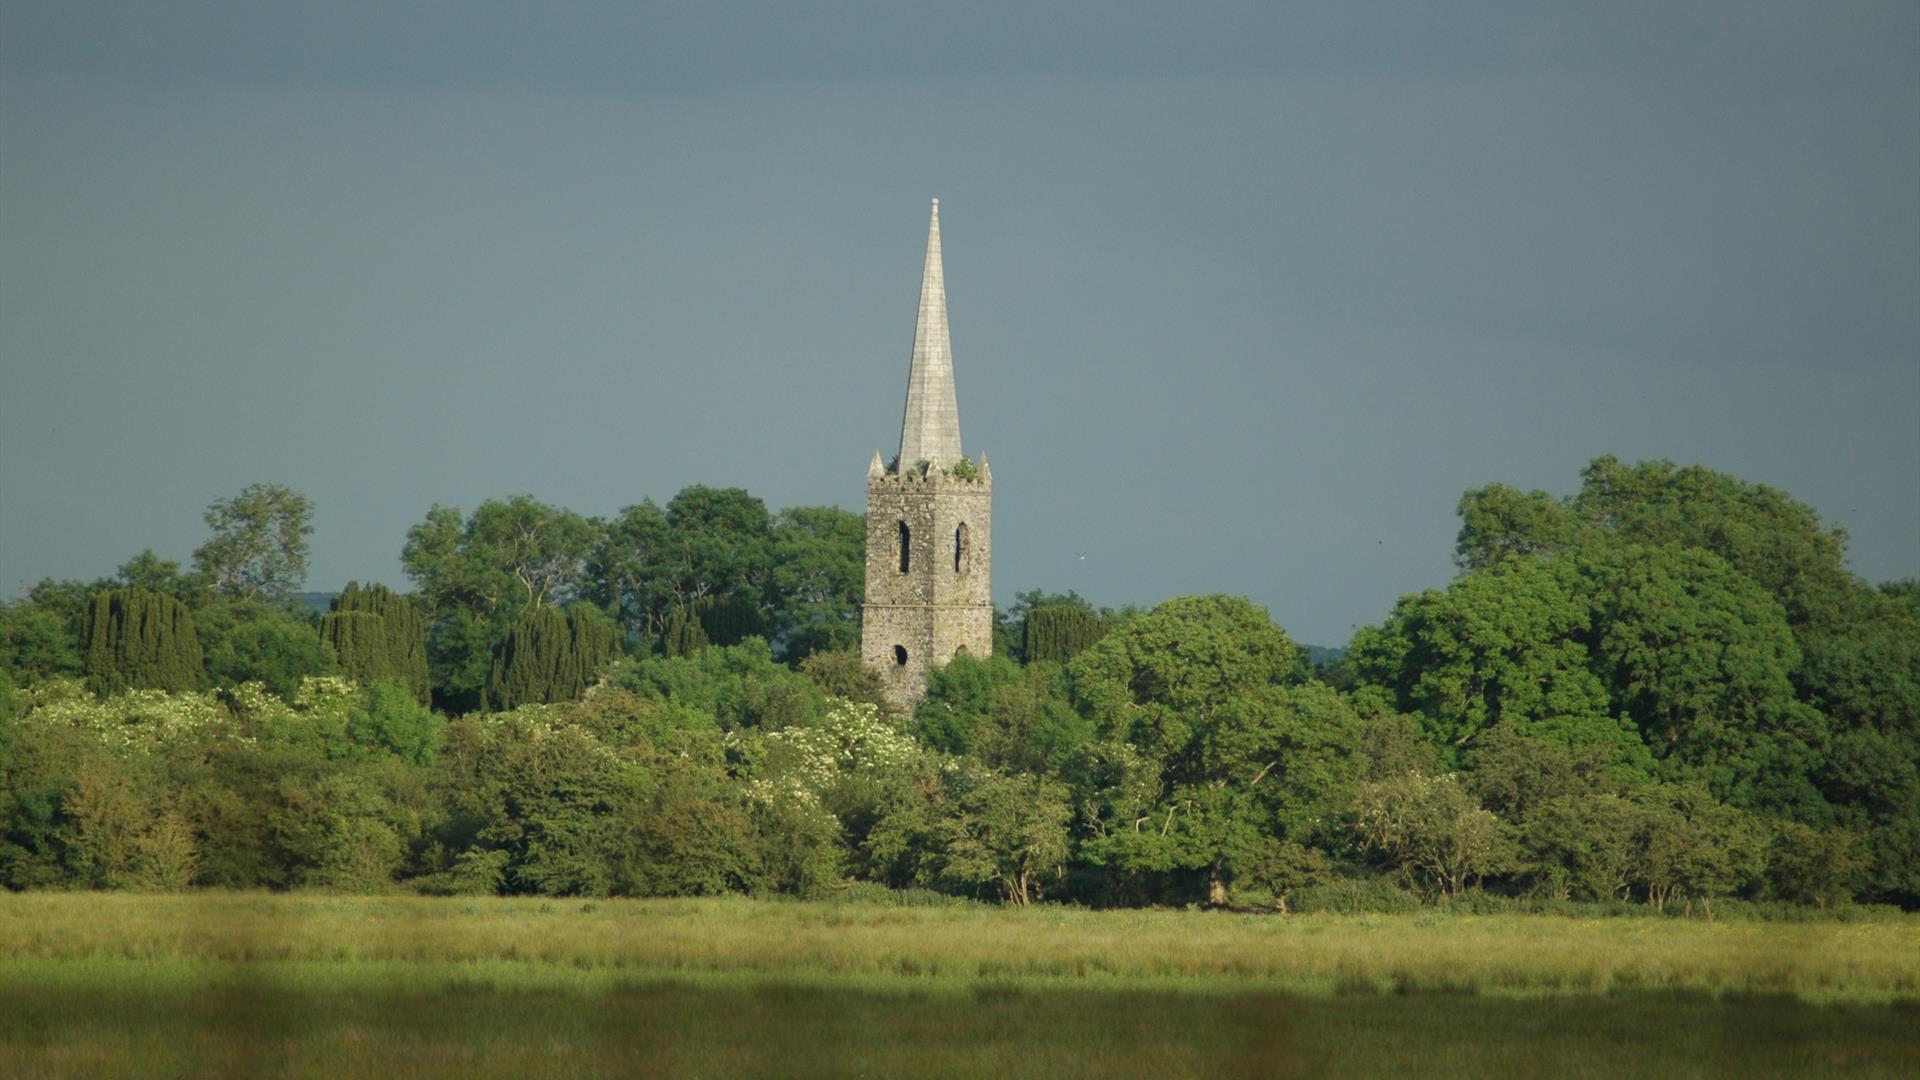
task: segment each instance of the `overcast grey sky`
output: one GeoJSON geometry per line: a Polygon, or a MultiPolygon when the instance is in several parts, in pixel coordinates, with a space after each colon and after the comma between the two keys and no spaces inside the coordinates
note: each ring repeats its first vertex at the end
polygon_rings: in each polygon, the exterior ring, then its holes
{"type": "Polygon", "coordinates": [[[403,3],[0,3],[0,584],[103,575],[143,547],[183,561],[204,537],[204,505],[258,480],[291,485],[317,503],[309,588],[373,579],[403,585],[398,549],[428,508],[518,493],[598,515],[696,483],[744,486],[773,506],[860,503],[869,454],[897,444],[929,198],[939,196],[964,438],[994,463],[996,597],[1039,585],[1118,605],[1213,589],[1254,597],[1300,640],[1337,645],[1407,592],[1447,581],[1460,492],[1494,480],[1566,493],[1591,457],[1674,458],[1783,488],[1851,531],[1853,568],[1875,581],[1920,572],[1920,6],[1904,3],[900,4],[403,3]]]}

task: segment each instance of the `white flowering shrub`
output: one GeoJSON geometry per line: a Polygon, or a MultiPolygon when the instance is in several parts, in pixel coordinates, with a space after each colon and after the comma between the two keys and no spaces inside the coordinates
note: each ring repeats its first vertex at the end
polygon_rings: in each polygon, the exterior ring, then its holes
{"type": "Polygon", "coordinates": [[[49,680],[33,687],[29,693],[29,708],[21,720],[22,725],[65,726],[86,731],[110,748],[142,753],[167,742],[182,739],[228,722],[229,713],[213,694],[194,692],[171,693],[163,690],[136,690],[98,699],[75,680],[49,680]]]}
{"type": "Polygon", "coordinates": [[[244,683],[224,691],[224,699],[242,733],[262,743],[301,748],[334,759],[345,755],[349,715],[363,704],[365,693],[354,681],[336,676],[319,677],[305,676],[291,703],[282,700],[257,682],[244,683]]]}
{"type": "Polygon", "coordinates": [[[485,729],[496,730],[510,728],[524,731],[536,737],[548,737],[565,728],[573,728],[572,715],[575,707],[569,704],[524,704],[507,711],[468,714],[467,722],[485,729]]]}
{"type": "Polygon", "coordinates": [[[519,742],[527,746],[537,760],[553,754],[572,755],[577,760],[587,759],[611,767],[624,767],[628,762],[617,748],[609,745],[577,720],[577,706],[571,703],[539,704],[522,704],[509,711],[469,715],[461,721],[493,739],[519,742]]]}
{"type": "Polygon", "coordinates": [[[349,755],[353,718],[366,712],[369,692],[347,678],[336,677],[306,677],[290,704],[255,681],[212,692],[171,692],[154,689],[134,690],[98,698],[76,680],[46,680],[28,690],[28,708],[20,722],[30,726],[69,727],[87,732],[111,749],[141,753],[211,732],[248,744],[302,747],[333,759],[349,755]]]}
{"type": "Polygon", "coordinates": [[[820,797],[845,781],[871,779],[887,775],[918,762],[925,752],[916,739],[897,724],[882,717],[876,705],[831,697],[819,721],[766,734],[767,776],[753,785],[754,795],[764,801],[778,789],[817,803],[820,797]]]}
{"type": "Polygon", "coordinates": [[[819,719],[763,734],[749,730],[728,735],[729,760],[752,763],[753,777],[745,785],[758,835],[765,878],[771,888],[812,896],[841,878],[861,837],[848,835],[844,822],[870,819],[877,808],[886,804],[889,786],[897,787],[927,758],[924,748],[900,724],[884,718],[875,705],[830,697],[819,719]]]}

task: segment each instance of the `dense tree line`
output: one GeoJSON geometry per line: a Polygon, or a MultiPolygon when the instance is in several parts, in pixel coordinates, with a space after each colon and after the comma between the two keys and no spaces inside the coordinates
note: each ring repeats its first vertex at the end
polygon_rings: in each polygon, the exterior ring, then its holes
{"type": "MultiPolygon", "coordinates": [[[[920,888],[1010,902],[1193,903],[1386,909],[1423,902],[1624,904],[1707,914],[1731,901],[1920,903],[1920,591],[1911,582],[1872,587],[1844,569],[1844,536],[1784,494],[1703,469],[1597,460],[1569,498],[1490,485],[1462,498],[1457,579],[1407,598],[1323,670],[1254,604],[1222,596],[1174,598],[1151,610],[1098,610],[1075,594],[1023,593],[996,624],[996,656],[938,667],[912,716],[890,710],[856,654],[862,523],[838,509],[768,510],[744,491],[697,488],[596,521],[522,497],[485,503],[470,515],[435,507],[405,540],[412,596],[352,586],[323,618],[302,617],[284,602],[297,577],[173,566],[144,553],[99,584],[46,582],[0,616],[0,881],[12,888],[206,886],[642,895],[920,888]]],[[[209,525],[244,530],[249,514],[235,510],[209,525]]]]}
{"type": "Polygon", "coordinates": [[[666,649],[682,653],[706,644],[735,644],[751,635],[777,642],[784,658],[794,663],[813,652],[852,648],[858,641],[857,617],[864,571],[864,525],[860,516],[832,507],[790,508],[774,516],[760,500],[741,490],[693,486],[681,491],[662,508],[648,500],[607,520],[592,519],[521,496],[486,502],[469,514],[436,505],[406,536],[402,565],[418,587],[414,597],[431,629],[428,653],[436,706],[459,713],[481,707],[498,653],[520,619],[536,609],[588,605],[605,615],[618,632],[626,652],[638,654],[666,649]]]}
{"type": "Polygon", "coordinates": [[[615,656],[678,653],[760,637],[775,642],[782,659],[795,664],[811,653],[856,647],[864,562],[862,517],[833,507],[790,508],[776,515],[744,490],[689,486],[661,508],[647,501],[608,520],[589,518],[521,496],[486,501],[469,514],[436,505],[406,536],[401,563],[417,589],[404,597],[383,586],[350,583],[317,619],[293,598],[305,575],[311,506],[303,497],[276,485],[253,485],[234,498],[215,500],[205,516],[213,533],[188,571],[145,550],[111,576],[91,582],[44,580],[0,611],[0,674],[17,687],[49,677],[84,676],[95,689],[213,689],[255,680],[287,699],[304,678],[338,673],[365,685],[392,678],[443,712],[459,714],[508,699],[542,701],[578,695],[586,675],[557,691],[524,684],[530,647],[553,612],[568,620],[575,638],[598,626],[585,670],[615,656]],[[92,610],[110,592],[118,621],[92,610]]]}
{"type": "Polygon", "coordinates": [[[1873,588],[1844,569],[1845,533],[1823,525],[1813,510],[1777,491],[1701,468],[1601,458],[1584,470],[1581,490],[1566,499],[1494,485],[1467,492],[1460,503],[1459,578],[1447,589],[1403,598],[1385,624],[1356,635],[1343,676],[1356,699],[1414,716],[1449,768],[1472,767],[1487,733],[1499,727],[1603,759],[1621,783],[1657,782],[1695,787],[1724,805],[1819,832],[1867,857],[1872,893],[1909,902],[1920,896],[1920,595],[1911,581],[1873,588]]]}

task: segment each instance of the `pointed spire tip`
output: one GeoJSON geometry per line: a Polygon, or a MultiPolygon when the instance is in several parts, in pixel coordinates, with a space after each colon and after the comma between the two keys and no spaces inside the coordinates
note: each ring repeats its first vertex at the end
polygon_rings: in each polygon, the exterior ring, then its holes
{"type": "Polygon", "coordinates": [[[949,468],[963,456],[954,386],[951,346],[941,252],[938,198],[934,198],[927,233],[927,242],[903,422],[899,461],[904,469],[914,462],[929,461],[942,468],[949,468]]]}

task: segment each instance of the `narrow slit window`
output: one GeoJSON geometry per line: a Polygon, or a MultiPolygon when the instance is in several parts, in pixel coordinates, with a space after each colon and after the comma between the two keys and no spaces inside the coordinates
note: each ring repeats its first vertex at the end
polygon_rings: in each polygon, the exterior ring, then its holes
{"type": "Polygon", "coordinates": [[[903,666],[907,664],[908,660],[908,653],[905,647],[901,645],[895,645],[893,648],[893,654],[896,665],[903,666]]]}
{"type": "Polygon", "coordinates": [[[957,574],[967,573],[968,565],[969,547],[968,526],[963,522],[957,526],[954,539],[954,569],[957,574]]]}
{"type": "Polygon", "coordinates": [[[899,532],[899,572],[906,573],[910,571],[910,529],[906,521],[901,521],[898,526],[899,532]]]}

